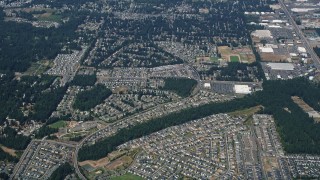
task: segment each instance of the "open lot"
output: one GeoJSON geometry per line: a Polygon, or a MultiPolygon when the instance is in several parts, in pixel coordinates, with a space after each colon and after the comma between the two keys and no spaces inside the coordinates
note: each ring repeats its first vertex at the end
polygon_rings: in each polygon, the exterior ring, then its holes
{"type": "Polygon", "coordinates": [[[229,113],[229,115],[234,116],[251,116],[255,114],[261,110],[264,107],[260,105],[258,106],[257,106],[250,108],[242,110],[236,111],[229,113]]]}
{"type": "Polygon", "coordinates": [[[140,177],[130,173],[127,173],[121,176],[113,177],[112,176],[111,180],[142,180],[144,179],[140,177]]]}
{"type": "Polygon", "coordinates": [[[278,167],[277,158],[275,157],[262,157],[262,161],[263,165],[265,171],[269,173],[273,171],[273,168],[280,168],[278,167]]]}
{"type": "Polygon", "coordinates": [[[271,53],[260,53],[261,59],[262,61],[271,62],[287,62],[287,59],[288,57],[284,55],[279,55],[271,53]]]}
{"type": "Polygon", "coordinates": [[[138,148],[134,148],[129,150],[128,149],[122,150],[116,150],[111,153],[106,157],[102,158],[98,160],[87,160],[79,163],[80,166],[86,170],[85,172],[87,176],[90,179],[95,179],[98,175],[99,177],[100,172],[109,173],[109,176],[116,179],[130,179],[141,178],[138,176],[132,176],[132,174],[125,174],[121,176],[119,176],[119,174],[123,174],[123,170],[127,169],[134,161],[134,160],[139,152],[142,150],[138,148]]]}
{"type": "Polygon", "coordinates": [[[206,63],[215,63],[215,64],[219,63],[219,59],[222,60],[218,57],[212,57],[206,56],[202,56],[200,57],[196,57],[196,62],[197,64],[206,63]]]}
{"type": "Polygon", "coordinates": [[[100,168],[104,167],[109,170],[113,170],[116,169],[121,166],[126,165],[130,165],[138,151],[137,149],[132,149],[134,150],[126,151],[128,150],[120,151],[113,151],[112,153],[108,154],[108,156],[98,160],[90,160],[84,161],[79,163],[80,166],[84,166],[87,164],[95,168],[100,168]]]}
{"type": "Polygon", "coordinates": [[[249,126],[253,124],[253,115],[258,113],[262,108],[263,110],[263,106],[260,105],[250,108],[237,111],[235,111],[228,114],[231,116],[237,117],[239,116],[244,117],[246,118],[244,122],[245,125],[249,125],[249,126]]]}
{"type": "Polygon", "coordinates": [[[9,148],[4,146],[0,145],[1,149],[5,152],[11,155],[12,156],[17,157],[16,150],[12,149],[9,148]]]}
{"type": "Polygon", "coordinates": [[[17,11],[22,11],[33,14],[33,15],[37,20],[42,21],[49,21],[58,22],[62,22],[62,16],[54,13],[56,13],[56,10],[48,8],[34,7],[32,8],[16,8],[17,11]]]}
{"type": "Polygon", "coordinates": [[[113,161],[105,167],[107,168],[105,169],[111,170],[115,170],[122,167],[126,167],[130,165],[133,161],[132,157],[125,155],[123,156],[122,156],[119,158],[113,161]]]}
{"type": "Polygon", "coordinates": [[[233,62],[239,62],[240,60],[239,56],[230,56],[230,61],[233,62]]]}
{"type": "Polygon", "coordinates": [[[64,121],[60,121],[56,122],[50,125],[48,125],[52,128],[58,129],[63,127],[67,126],[67,123],[64,121]]]}
{"type": "Polygon", "coordinates": [[[50,13],[56,12],[55,11],[54,9],[39,7],[33,7],[31,8],[16,8],[15,10],[19,11],[23,11],[29,13],[31,13],[37,11],[44,11],[50,13]]]}
{"type": "Polygon", "coordinates": [[[320,122],[320,116],[319,112],[316,111],[304,101],[299,97],[298,96],[295,96],[291,97],[294,102],[295,103],[307,113],[308,113],[310,117],[313,117],[316,122],[320,122]]]}
{"type": "Polygon", "coordinates": [[[250,63],[255,62],[255,57],[250,47],[247,46],[234,48],[233,49],[227,46],[219,46],[218,48],[218,52],[222,55],[220,56],[227,61],[231,62],[235,62],[250,63]]]}
{"type": "Polygon", "coordinates": [[[95,167],[93,168],[102,167],[108,164],[110,161],[108,157],[104,157],[106,158],[103,158],[99,160],[95,161],[91,160],[83,161],[84,162],[79,162],[80,167],[81,166],[85,166],[84,165],[88,164],[93,167],[95,167]]]}
{"type": "Polygon", "coordinates": [[[53,66],[53,62],[48,60],[43,60],[39,61],[32,63],[29,69],[25,72],[23,73],[26,75],[39,75],[45,72],[53,66]]]}
{"type": "Polygon", "coordinates": [[[308,112],[308,111],[312,111],[315,110],[311,107],[300,98],[297,96],[293,96],[292,99],[295,103],[305,111],[308,112]]]}
{"type": "Polygon", "coordinates": [[[60,15],[55,14],[51,13],[47,13],[49,12],[37,15],[33,15],[40,21],[46,21],[61,22],[62,20],[62,16],[60,15]]]}

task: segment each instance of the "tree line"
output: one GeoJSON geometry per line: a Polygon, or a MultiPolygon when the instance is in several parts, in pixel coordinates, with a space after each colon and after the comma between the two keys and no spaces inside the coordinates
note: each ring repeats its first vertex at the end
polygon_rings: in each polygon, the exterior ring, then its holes
{"type": "Polygon", "coordinates": [[[67,178],[65,177],[73,173],[74,173],[74,168],[67,162],[61,165],[53,172],[49,178],[49,180],[61,180],[67,178]]]}
{"type": "Polygon", "coordinates": [[[15,78],[15,74],[11,72],[7,72],[0,77],[0,104],[1,108],[0,115],[0,125],[5,121],[7,117],[11,119],[15,119],[23,123],[29,120],[45,121],[51,114],[53,112],[65,93],[66,89],[65,87],[49,87],[57,77],[45,75],[39,76],[23,76],[19,79],[15,78]]]}
{"type": "Polygon", "coordinates": [[[193,108],[186,109],[169,115],[151,120],[134,126],[119,130],[115,135],[106,138],[92,145],[88,145],[81,148],[78,155],[78,159],[82,161],[90,159],[96,160],[106,156],[110,152],[114,151],[116,147],[128,141],[145,136],[171,126],[179,125],[184,123],[218,113],[224,113],[252,107],[261,104],[264,108],[263,113],[270,114],[274,116],[278,132],[281,138],[282,144],[286,152],[291,153],[299,153],[320,154],[320,125],[311,118],[297,105],[291,100],[291,96],[299,96],[306,102],[317,110],[320,110],[319,105],[316,106],[320,100],[320,86],[302,78],[290,80],[282,81],[268,81],[263,84],[264,90],[242,98],[220,103],[212,103],[193,108]]]}
{"type": "Polygon", "coordinates": [[[107,98],[112,94],[112,91],[104,86],[105,85],[98,84],[98,85],[93,87],[92,89],[80,92],[77,95],[74,102],[73,107],[82,111],[87,111],[99,104],[100,104],[107,98]]]}
{"type": "Polygon", "coordinates": [[[0,46],[0,70],[6,70],[22,72],[26,71],[30,67],[31,63],[39,60],[46,59],[54,59],[61,50],[63,46],[68,42],[70,42],[78,36],[75,31],[80,23],[81,23],[86,16],[79,14],[74,14],[70,13],[70,20],[66,23],[57,28],[44,28],[34,27],[30,24],[26,23],[20,23],[9,21],[3,21],[4,16],[3,9],[0,8],[0,37],[1,41],[0,46]]]}
{"type": "Polygon", "coordinates": [[[178,95],[182,97],[186,97],[190,95],[193,89],[197,84],[197,81],[193,79],[181,78],[165,78],[164,81],[165,81],[165,85],[160,89],[165,90],[171,91],[175,92],[178,95]]]}
{"type": "MultiPolygon", "coordinates": [[[[12,162],[16,162],[19,160],[15,157],[14,157],[7,153],[3,151],[3,150],[0,146],[0,161],[5,161],[6,160],[12,162]]],[[[1,180],[1,176],[0,178],[1,180]]]]}
{"type": "MultiPolygon", "coordinates": [[[[313,48],[313,49],[319,58],[320,56],[320,47],[317,46],[313,48]]],[[[319,31],[320,31],[320,30],[319,29],[319,31]]]]}
{"type": "Polygon", "coordinates": [[[168,127],[177,125],[185,123],[190,121],[208,116],[212,114],[219,113],[234,111],[238,109],[246,108],[258,105],[253,99],[248,97],[241,99],[236,99],[230,102],[218,103],[213,103],[205,105],[200,106],[195,108],[190,108],[183,110],[179,112],[173,113],[166,116],[154,119],[128,128],[122,129],[113,136],[109,137],[90,146],[85,146],[80,149],[78,156],[79,160],[82,161],[89,159],[93,159],[96,160],[106,156],[109,153],[116,149],[116,147],[130,140],[145,136],[157,131],[164,129],[168,127]]]}
{"type": "Polygon", "coordinates": [[[16,130],[10,127],[5,127],[3,131],[1,132],[0,137],[0,144],[1,144],[9,148],[12,148],[16,150],[21,150],[25,149],[31,140],[31,138],[17,133],[16,130]]]}
{"type": "Polygon", "coordinates": [[[70,85],[77,86],[84,86],[82,87],[89,86],[93,86],[96,82],[97,79],[95,74],[91,75],[76,75],[70,84],[70,85]]]}

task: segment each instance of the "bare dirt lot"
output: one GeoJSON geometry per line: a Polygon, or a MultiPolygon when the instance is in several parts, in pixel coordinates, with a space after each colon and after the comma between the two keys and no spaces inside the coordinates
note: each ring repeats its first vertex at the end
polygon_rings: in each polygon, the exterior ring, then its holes
{"type": "Polygon", "coordinates": [[[264,171],[268,172],[272,172],[274,168],[279,168],[278,166],[277,159],[274,157],[262,157],[262,159],[264,171]]]}
{"type": "Polygon", "coordinates": [[[0,145],[1,149],[5,152],[11,155],[12,156],[17,157],[16,150],[8,148],[4,146],[0,145]]]}
{"type": "Polygon", "coordinates": [[[106,169],[110,170],[114,170],[118,168],[123,166],[127,166],[131,164],[133,161],[134,160],[130,157],[125,155],[126,156],[123,156],[110,163],[106,166],[106,169]]]}
{"type": "Polygon", "coordinates": [[[93,160],[89,160],[81,162],[79,162],[80,167],[81,166],[85,166],[84,165],[88,164],[93,167],[96,168],[106,166],[109,162],[110,164],[109,158],[107,157],[103,158],[95,161],[93,160]]]}
{"type": "Polygon", "coordinates": [[[284,55],[276,55],[272,53],[260,53],[261,59],[262,61],[269,62],[287,62],[287,60],[286,60],[288,57],[284,55]]]}
{"type": "Polygon", "coordinates": [[[307,113],[308,113],[310,117],[313,117],[316,122],[320,122],[320,113],[316,111],[304,101],[300,97],[296,96],[292,96],[294,97],[291,97],[294,102],[295,103],[307,113]]]}
{"type": "Polygon", "coordinates": [[[294,102],[299,106],[306,112],[313,111],[314,109],[307,104],[300,98],[298,96],[295,96],[291,97],[294,102]]]}
{"type": "Polygon", "coordinates": [[[218,49],[219,53],[220,53],[222,58],[230,62],[232,60],[231,58],[232,56],[236,56],[239,57],[240,61],[240,62],[245,63],[252,63],[256,61],[255,57],[251,48],[246,46],[242,47],[238,47],[233,49],[227,46],[219,46],[218,49]]]}

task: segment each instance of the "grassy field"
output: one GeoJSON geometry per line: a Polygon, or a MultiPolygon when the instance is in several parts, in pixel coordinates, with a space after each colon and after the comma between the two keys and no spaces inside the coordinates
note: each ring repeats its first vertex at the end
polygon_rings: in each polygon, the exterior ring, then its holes
{"type": "Polygon", "coordinates": [[[61,23],[62,21],[62,16],[58,14],[54,14],[56,13],[56,11],[55,9],[45,8],[41,8],[37,7],[35,8],[17,8],[14,10],[21,11],[22,11],[33,14],[36,19],[40,21],[51,21],[61,23]],[[34,13],[37,11],[43,11],[43,13],[34,13]]]}
{"type": "Polygon", "coordinates": [[[71,132],[73,133],[68,133],[62,136],[64,138],[73,138],[86,135],[88,133],[86,132],[71,132]]]}
{"type": "Polygon", "coordinates": [[[231,48],[227,46],[219,46],[218,49],[218,51],[221,55],[222,59],[232,62],[236,62],[249,63],[255,62],[256,60],[251,48],[248,46],[239,47],[235,48],[231,48]]]}
{"type": "Polygon", "coordinates": [[[229,115],[234,116],[251,116],[257,113],[262,107],[263,106],[256,106],[254,107],[242,110],[236,111],[229,113],[229,115]]]}
{"type": "Polygon", "coordinates": [[[56,10],[48,8],[37,7],[33,7],[31,8],[17,8],[14,10],[20,11],[24,11],[28,13],[31,13],[35,11],[44,11],[48,13],[52,13],[56,11],[56,10]]]}
{"type": "Polygon", "coordinates": [[[214,63],[218,63],[219,62],[219,58],[217,57],[210,57],[210,61],[212,61],[214,63]]]}
{"type": "Polygon", "coordinates": [[[219,46],[218,49],[219,53],[223,56],[223,55],[227,55],[225,56],[232,54],[232,51],[230,47],[226,46],[219,46]]]}
{"type": "Polygon", "coordinates": [[[142,177],[129,173],[127,173],[121,176],[116,177],[112,177],[111,180],[143,180],[143,178],[140,178],[142,177]]]}
{"type": "Polygon", "coordinates": [[[227,113],[231,116],[242,116],[246,117],[246,119],[244,123],[244,124],[249,126],[253,124],[253,115],[259,112],[263,107],[264,106],[259,105],[251,108],[250,108],[242,110],[236,111],[229,113],[227,113]]]}
{"type": "Polygon", "coordinates": [[[68,124],[64,121],[59,121],[54,123],[50,125],[49,126],[49,127],[57,129],[61,128],[66,126],[68,124]]]}
{"type": "Polygon", "coordinates": [[[53,62],[48,60],[42,60],[40,61],[39,61],[32,63],[30,68],[25,72],[23,73],[26,75],[40,75],[47,71],[49,68],[53,66],[53,62]]]}
{"type": "Polygon", "coordinates": [[[233,62],[239,62],[240,61],[238,56],[230,56],[230,61],[233,62]]]}
{"type": "Polygon", "coordinates": [[[97,170],[94,171],[89,173],[85,171],[87,177],[90,179],[96,179],[97,174],[106,173],[112,178],[108,179],[115,180],[140,180],[144,179],[136,175],[129,173],[119,176],[117,176],[119,172],[123,172],[123,170],[128,168],[133,161],[136,156],[141,150],[140,148],[135,148],[137,149],[134,149],[119,151],[118,150],[111,152],[108,156],[98,160],[88,160],[80,162],[79,164],[83,167],[88,165],[97,170]]]}
{"type": "Polygon", "coordinates": [[[48,21],[59,22],[57,23],[62,22],[62,16],[60,15],[58,15],[50,13],[47,13],[43,14],[37,17],[38,20],[41,21],[48,21]]]}

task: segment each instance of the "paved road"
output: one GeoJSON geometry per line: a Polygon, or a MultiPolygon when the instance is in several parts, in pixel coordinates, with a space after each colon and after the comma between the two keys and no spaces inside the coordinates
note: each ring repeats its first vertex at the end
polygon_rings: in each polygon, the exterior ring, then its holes
{"type": "Polygon", "coordinates": [[[30,142],[28,146],[24,151],[24,152],[20,158],[19,162],[16,164],[12,174],[10,177],[10,179],[13,179],[16,175],[21,165],[25,159],[26,156],[30,150],[32,146],[33,142],[30,142]]]}
{"type": "Polygon", "coordinates": [[[83,143],[87,138],[84,138],[76,147],[75,154],[74,152],[73,158],[73,162],[75,170],[75,172],[78,176],[80,179],[85,180],[86,180],[85,175],[84,177],[80,170],[78,164],[77,158],[78,152],[81,147],[83,143]]]}
{"type": "Polygon", "coordinates": [[[197,86],[196,86],[191,94],[192,95],[196,95],[202,88],[203,87],[201,81],[200,75],[196,69],[191,65],[193,64],[188,64],[186,63],[185,65],[193,70],[196,75],[197,76],[193,77],[197,82],[197,86]]]}
{"type": "MultiPolygon", "coordinates": [[[[16,165],[11,176],[10,175],[10,179],[14,179],[17,174],[17,173],[20,168],[20,167],[25,160],[26,157],[32,147],[35,142],[39,142],[40,143],[44,141],[52,143],[57,144],[63,145],[69,147],[75,147],[75,144],[73,144],[62,142],[50,140],[46,140],[42,139],[43,140],[34,139],[36,140],[32,140],[32,142],[30,142],[28,146],[24,151],[24,152],[20,158],[19,162],[16,165]]],[[[37,146],[38,149],[41,146],[37,146]]],[[[34,153],[33,157],[35,155],[34,153]]]]}
{"type": "MultiPolygon", "coordinates": [[[[81,172],[78,165],[78,161],[77,159],[79,150],[84,144],[87,140],[96,134],[100,132],[105,130],[105,127],[94,132],[87,136],[78,143],[75,150],[73,158],[73,162],[75,169],[76,174],[80,177],[79,178],[84,180],[86,179],[81,172]]],[[[174,103],[178,101],[182,100],[184,99],[179,99],[179,100],[162,104],[159,105],[145,110],[139,113],[140,114],[142,114],[148,111],[152,111],[154,109],[159,107],[160,106],[164,107],[165,106],[168,104],[174,103]]],[[[110,125],[124,121],[129,120],[134,117],[138,115],[139,114],[133,114],[132,116],[126,117],[111,124],[110,125]]],[[[197,80],[200,84],[200,76],[198,76],[197,80]]],[[[201,87],[198,87],[196,92],[199,92],[201,87]]],[[[168,114],[166,114],[161,115],[164,116],[168,114]]]]}
{"type": "Polygon", "coordinates": [[[303,44],[307,51],[310,55],[314,63],[314,66],[318,69],[320,69],[320,60],[316,53],[314,51],[312,47],[307,39],[304,35],[303,33],[294,20],[291,14],[287,8],[283,0],[279,0],[279,4],[280,4],[284,12],[289,19],[290,22],[294,28],[297,34],[300,38],[303,44]]]}

